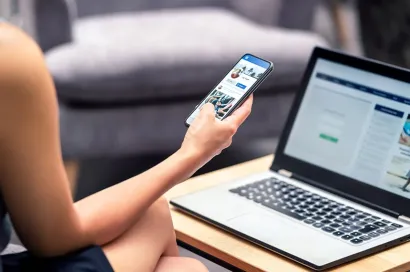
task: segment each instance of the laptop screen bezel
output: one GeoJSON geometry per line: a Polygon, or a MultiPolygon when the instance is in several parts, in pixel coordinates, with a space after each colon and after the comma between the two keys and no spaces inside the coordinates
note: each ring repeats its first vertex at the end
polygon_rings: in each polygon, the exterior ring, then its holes
{"type": "MultiPolygon", "coordinates": [[[[316,47],[313,51],[298,91],[295,98],[278,144],[271,170],[285,169],[307,180],[312,180],[317,184],[325,188],[329,188],[340,193],[340,194],[349,196],[355,199],[360,199],[364,203],[371,203],[402,215],[410,217],[410,200],[404,197],[340,174],[334,172],[287,155],[284,152],[292,128],[306,91],[309,82],[316,63],[319,58],[387,77],[401,81],[410,84],[410,75],[410,71],[397,67],[368,59],[355,57],[338,52],[316,47]]],[[[410,85],[409,86],[409,98],[410,96],[410,85]]]]}

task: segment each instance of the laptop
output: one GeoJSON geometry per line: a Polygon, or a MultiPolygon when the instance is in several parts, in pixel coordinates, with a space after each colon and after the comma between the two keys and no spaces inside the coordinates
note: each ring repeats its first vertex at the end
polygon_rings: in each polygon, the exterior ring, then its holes
{"type": "Polygon", "coordinates": [[[410,141],[410,71],[378,62],[351,56],[321,48],[315,48],[312,54],[280,139],[271,168],[261,172],[171,200],[171,204],[183,211],[245,239],[315,270],[324,270],[365,256],[408,241],[410,237],[410,141]]]}

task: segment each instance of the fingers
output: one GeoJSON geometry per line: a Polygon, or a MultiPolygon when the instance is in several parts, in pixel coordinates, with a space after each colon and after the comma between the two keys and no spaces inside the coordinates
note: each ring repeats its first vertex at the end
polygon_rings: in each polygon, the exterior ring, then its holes
{"type": "Polygon", "coordinates": [[[245,102],[228,117],[224,120],[226,121],[235,123],[235,125],[240,126],[247,118],[251,112],[252,107],[253,103],[253,93],[245,102]]]}
{"type": "Polygon", "coordinates": [[[199,116],[201,118],[209,119],[211,118],[215,118],[215,114],[214,107],[212,103],[206,103],[206,104],[202,106],[199,116]]]}

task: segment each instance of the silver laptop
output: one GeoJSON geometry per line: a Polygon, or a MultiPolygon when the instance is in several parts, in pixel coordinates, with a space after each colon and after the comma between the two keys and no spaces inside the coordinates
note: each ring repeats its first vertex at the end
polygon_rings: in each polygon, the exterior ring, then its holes
{"type": "Polygon", "coordinates": [[[316,47],[312,55],[280,140],[271,168],[259,173],[219,185],[215,187],[173,199],[171,203],[179,209],[243,238],[315,270],[323,270],[385,249],[408,241],[410,237],[410,160],[410,71],[316,47]]]}

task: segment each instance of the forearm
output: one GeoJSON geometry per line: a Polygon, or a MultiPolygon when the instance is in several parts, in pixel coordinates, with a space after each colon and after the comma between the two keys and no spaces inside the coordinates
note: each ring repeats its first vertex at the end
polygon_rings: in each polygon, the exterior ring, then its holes
{"type": "Polygon", "coordinates": [[[147,208],[168,190],[179,183],[191,176],[196,170],[202,166],[202,162],[197,155],[186,152],[178,151],[160,164],[141,174],[86,198],[80,201],[75,204],[78,212],[82,227],[86,234],[95,244],[105,244],[117,237],[134,224],[147,208]]]}

